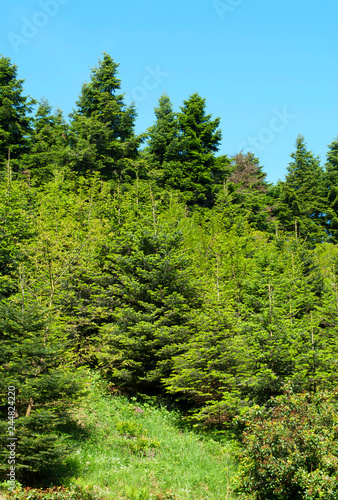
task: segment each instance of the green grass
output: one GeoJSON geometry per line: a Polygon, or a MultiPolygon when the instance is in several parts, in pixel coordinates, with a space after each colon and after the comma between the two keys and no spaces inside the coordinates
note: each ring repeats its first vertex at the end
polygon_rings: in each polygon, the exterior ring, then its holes
{"type": "Polygon", "coordinates": [[[78,433],[72,453],[68,460],[68,466],[77,476],[69,480],[69,485],[93,488],[99,499],[126,500],[228,500],[235,498],[231,496],[231,478],[235,472],[230,445],[220,444],[210,437],[198,435],[190,430],[182,430],[178,424],[178,416],[164,409],[147,404],[141,405],[134,400],[130,402],[125,397],[108,396],[101,393],[97,387],[92,390],[91,396],[77,413],[77,419],[88,433],[78,433]]]}

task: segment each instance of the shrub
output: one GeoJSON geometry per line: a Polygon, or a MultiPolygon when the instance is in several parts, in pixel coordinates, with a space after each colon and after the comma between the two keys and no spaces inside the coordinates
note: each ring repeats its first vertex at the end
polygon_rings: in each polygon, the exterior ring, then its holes
{"type": "Polygon", "coordinates": [[[243,437],[243,449],[237,486],[237,490],[241,498],[256,500],[312,500],[322,498],[326,500],[336,500],[338,496],[338,420],[337,409],[332,401],[332,395],[325,392],[318,394],[305,393],[295,395],[291,391],[270,400],[268,408],[254,407],[243,417],[237,418],[237,424],[245,426],[243,437]]]}
{"type": "MultiPolygon", "coordinates": [[[[15,500],[99,500],[98,496],[92,492],[79,486],[71,486],[70,488],[58,487],[49,488],[44,490],[18,486],[13,493],[6,497],[15,500]]],[[[0,490],[5,493],[8,488],[5,481],[4,483],[0,483],[0,490]]]]}

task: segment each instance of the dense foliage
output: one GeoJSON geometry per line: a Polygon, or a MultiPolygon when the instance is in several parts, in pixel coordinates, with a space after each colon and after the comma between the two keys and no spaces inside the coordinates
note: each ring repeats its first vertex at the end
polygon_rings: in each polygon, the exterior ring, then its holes
{"type": "MultiPolygon", "coordinates": [[[[258,158],[251,153],[217,156],[221,136],[220,119],[206,113],[206,101],[195,92],[183,102],[180,112],[175,112],[167,94],[160,98],[153,125],[141,136],[134,135],[135,108],[125,106],[116,62],[106,53],[82,89],[69,123],[43,99],[31,114],[35,101],[24,94],[23,81],[17,79],[17,69],[7,57],[0,58],[0,286],[1,362],[0,369],[1,417],[7,418],[7,386],[16,386],[19,394],[16,411],[19,444],[18,477],[27,483],[38,481],[45,469],[61,461],[66,450],[61,421],[68,417],[65,407],[73,405],[85,387],[85,369],[98,370],[113,390],[136,395],[155,395],[183,409],[196,426],[213,426],[222,431],[232,429],[235,417],[257,404],[268,425],[270,399],[282,396],[285,382],[291,384],[295,394],[314,394],[325,389],[332,393],[337,385],[337,331],[338,297],[337,280],[338,176],[337,139],[330,144],[326,163],[323,167],[299,135],[285,181],[270,186],[258,158]],[[45,451],[38,459],[37,449],[45,451]]],[[[259,436],[271,432],[262,425],[259,436]]]]}
{"type": "Polygon", "coordinates": [[[301,500],[305,498],[311,500],[322,498],[329,500],[337,499],[338,489],[338,449],[337,445],[338,429],[338,420],[336,408],[332,403],[329,393],[322,392],[314,395],[304,394],[295,395],[291,393],[272,399],[270,408],[253,408],[242,420],[245,424],[245,430],[243,439],[246,447],[241,465],[239,491],[245,491],[244,498],[263,500],[301,500]]]}

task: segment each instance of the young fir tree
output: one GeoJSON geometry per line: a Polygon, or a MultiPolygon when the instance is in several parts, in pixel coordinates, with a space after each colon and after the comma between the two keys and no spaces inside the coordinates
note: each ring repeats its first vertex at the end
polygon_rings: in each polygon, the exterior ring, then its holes
{"type": "MultiPolygon", "coordinates": [[[[132,392],[157,393],[163,391],[162,378],[170,374],[173,355],[182,351],[190,335],[189,320],[194,309],[199,307],[200,301],[198,292],[188,259],[184,255],[184,237],[179,227],[180,223],[166,218],[166,214],[159,213],[158,201],[148,187],[148,201],[144,200],[141,207],[135,206],[127,215],[125,212],[127,196],[122,200],[118,216],[119,225],[114,232],[114,237],[106,241],[102,251],[102,269],[106,276],[108,295],[113,303],[110,313],[110,321],[99,329],[97,356],[106,375],[112,382],[132,392]]],[[[182,207],[181,219],[185,212],[182,207]]]]}
{"type": "Polygon", "coordinates": [[[14,167],[18,168],[18,161],[21,157],[28,149],[28,140],[31,129],[31,121],[30,114],[35,101],[29,97],[24,95],[23,85],[24,81],[17,78],[17,66],[11,63],[10,59],[6,57],[0,57],[0,163],[3,167],[7,163],[14,167]]]}
{"type": "Polygon", "coordinates": [[[8,471],[8,452],[7,443],[8,415],[5,411],[8,387],[13,387],[16,395],[14,424],[15,432],[16,461],[15,466],[17,480],[28,486],[50,484],[56,480],[67,451],[67,445],[62,432],[62,426],[69,418],[69,411],[79,393],[81,376],[78,371],[77,377],[63,366],[63,347],[58,338],[59,336],[46,331],[46,324],[43,313],[36,302],[27,301],[23,282],[21,305],[14,300],[0,305],[0,329],[1,333],[0,376],[1,410],[1,442],[2,446],[0,472],[4,480],[8,471]]]}
{"type": "Polygon", "coordinates": [[[26,179],[12,180],[10,171],[6,177],[0,180],[0,302],[17,291],[17,277],[19,273],[20,264],[26,259],[22,249],[27,243],[33,239],[35,233],[34,216],[34,211],[35,205],[34,194],[27,183],[26,179]]]}
{"type": "Polygon", "coordinates": [[[83,85],[81,94],[77,102],[77,110],[71,115],[72,121],[71,125],[73,154],[72,165],[74,170],[84,173],[88,171],[100,171],[104,177],[109,179],[114,178],[120,179],[128,174],[133,176],[133,165],[131,161],[136,159],[139,146],[143,139],[141,136],[137,137],[134,133],[134,124],[136,116],[136,111],[133,105],[126,107],[121,92],[121,81],[117,78],[118,66],[108,54],[104,53],[103,59],[99,61],[98,66],[92,69],[90,82],[83,85]]]}

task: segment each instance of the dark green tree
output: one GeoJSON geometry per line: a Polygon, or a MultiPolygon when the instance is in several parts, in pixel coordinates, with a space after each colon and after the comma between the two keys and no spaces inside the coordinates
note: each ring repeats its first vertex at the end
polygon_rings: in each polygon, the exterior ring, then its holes
{"type": "Polygon", "coordinates": [[[160,232],[155,235],[145,231],[137,237],[136,245],[129,254],[117,257],[114,266],[118,273],[118,282],[115,286],[116,307],[113,316],[114,322],[103,328],[103,339],[107,347],[104,357],[106,361],[106,373],[110,380],[132,392],[136,390],[140,392],[157,393],[162,391],[161,379],[170,375],[173,356],[182,352],[190,334],[188,325],[194,302],[197,302],[197,292],[191,284],[188,273],[184,269],[187,265],[177,251],[181,238],[180,234],[164,234],[160,232]]]}
{"type": "Polygon", "coordinates": [[[104,53],[103,59],[99,61],[98,66],[92,69],[90,82],[83,85],[81,94],[77,102],[77,109],[71,116],[72,120],[71,127],[72,131],[71,142],[73,150],[72,169],[84,173],[90,171],[101,171],[102,176],[109,179],[114,178],[120,179],[128,174],[133,175],[133,165],[131,161],[137,158],[138,148],[144,137],[134,135],[134,126],[136,111],[134,105],[127,107],[120,92],[122,82],[117,78],[118,66],[108,54],[104,53]]]}
{"type": "Polygon", "coordinates": [[[218,150],[221,139],[221,130],[219,129],[220,117],[212,120],[210,115],[206,115],[206,100],[202,98],[195,92],[184,102],[178,117],[182,138],[181,155],[183,167],[183,175],[181,189],[187,192],[188,197],[188,201],[196,201],[203,205],[211,205],[213,196],[213,172],[215,165],[215,154],[218,150]]]}
{"type": "Polygon", "coordinates": [[[79,394],[81,383],[81,376],[78,371],[77,377],[63,366],[63,347],[54,332],[46,330],[46,323],[43,312],[36,303],[32,302],[28,304],[22,289],[22,297],[21,304],[16,304],[14,300],[0,306],[0,336],[1,340],[0,369],[1,415],[1,442],[2,446],[0,471],[4,479],[8,470],[7,441],[8,416],[5,411],[8,387],[13,387],[16,394],[14,427],[16,454],[16,478],[25,485],[42,485],[57,480],[57,471],[61,469],[68,448],[62,432],[62,425],[69,419],[69,410],[79,394]]]}
{"type": "Polygon", "coordinates": [[[70,151],[68,145],[68,137],[69,127],[63,118],[61,109],[52,114],[52,108],[46,99],[42,99],[35,114],[32,125],[32,131],[30,139],[30,144],[29,153],[22,158],[26,168],[25,175],[33,178],[35,182],[46,181],[50,179],[54,172],[65,168],[68,162],[70,155],[70,151]]]}
{"type": "Polygon", "coordinates": [[[330,239],[332,241],[336,243],[338,240],[338,138],[329,145],[329,150],[327,154],[327,161],[325,165],[324,185],[325,187],[327,198],[327,205],[328,205],[326,217],[330,239]]]}
{"type": "Polygon", "coordinates": [[[205,100],[196,93],[185,101],[180,113],[176,117],[172,110],[170,101],[167,96],[163,96],[160,101],[160,106],[155,110],[157,121],[150,131],[150,151],[161,167],[161,184],[171,188],[177,189],[184,193],[184,199],[190,204],[198,203],[203,206],[211,206],[213,201],[214,183],[214,171],[217,172],[215,154],[218,150],[221,137],[221,132],[219,128],[220,119],[211,120],[211,115],[205,115],[205,100]]]}
{"type": "Polygon", "coordinates": [[[325,219],[326,205],[323,189],[323,170],[320,164],[319,158],[314,156],[312,152],[307,150],[306,143],[303,136],[299,135],[296,141],[296,150],[291,155],[292,161],[287,168],[288,173],[282,187],[281,196],[277,210],[278,218],[282,223],[283,227],[288,231],[295,231],[297,237],[300,235],[313,241],[320,241],[326,238],[326,217],[325,219]]]}
{"type": "Polygon", "coordinates": [[[35,101],[29,97],[24,95],[24,87],[23,89],[24,80],[17,79],[17,66],[11,62],[10,58],[4,57],[0,57],[0,162],[3,166],[11,158],[11,165],[17,168],[19,160],[22,154],[28,150],[28,141],[31,128],[31,119],[30,114],[35,101]]]}
{"type": "Polygon", "coordinates": [[[159,100],[159,103],[155,110],[156,121],[154,125],[148,129],[148,144],[147,151],[151,156],[152,161],[162,166],[164,162],[179,161],[180,159],[180,133],[177,115],[173,110],[171,101],[168,95],[164,93],[159,100]]]}

